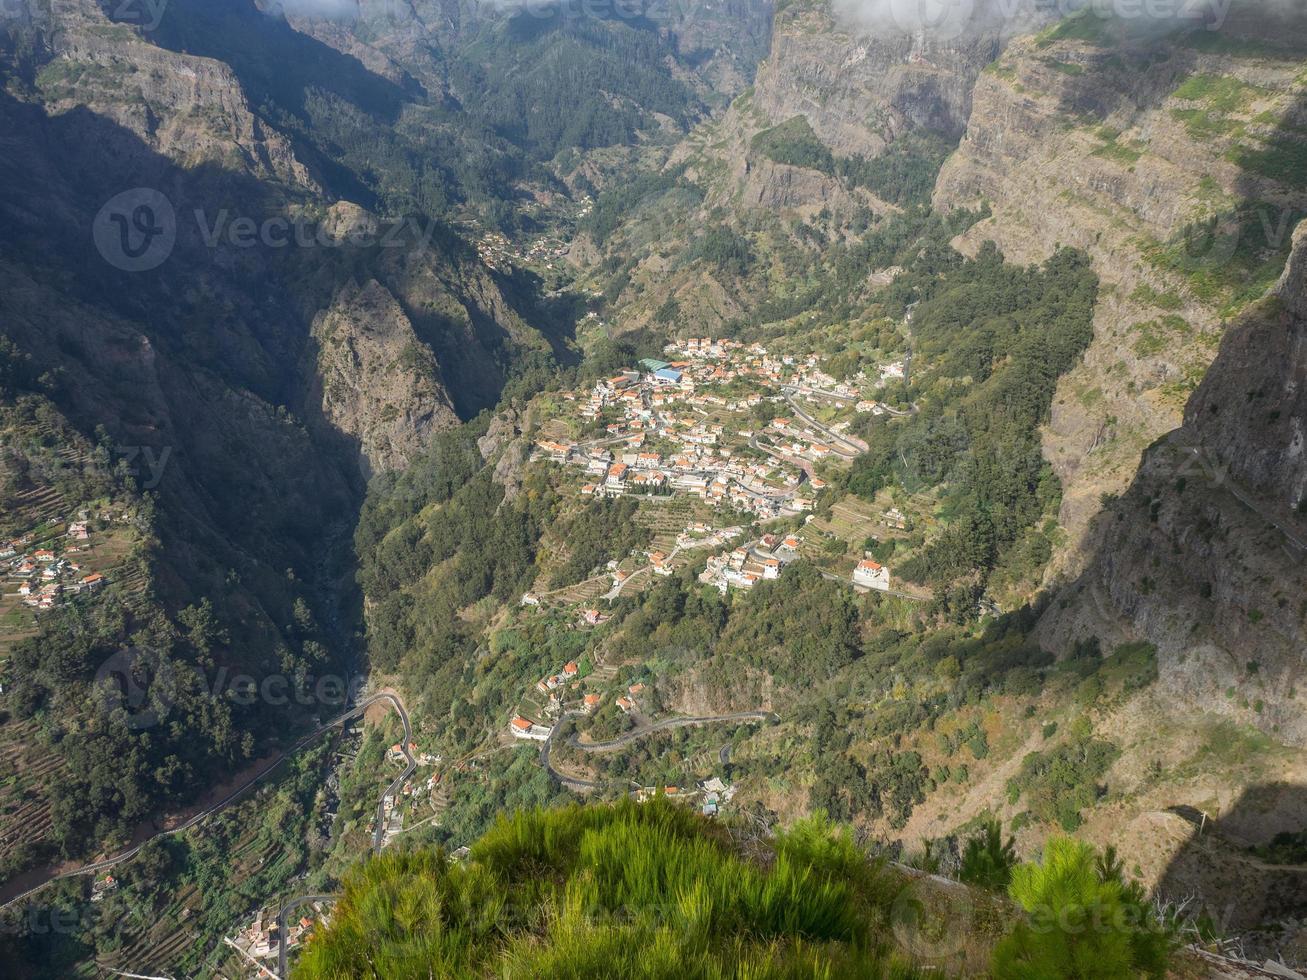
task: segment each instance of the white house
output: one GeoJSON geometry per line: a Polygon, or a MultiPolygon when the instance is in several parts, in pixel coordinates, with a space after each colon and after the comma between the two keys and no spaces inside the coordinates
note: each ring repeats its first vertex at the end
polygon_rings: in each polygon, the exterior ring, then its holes
{"type": "Polygon", "coordinates": [[[889,570],[871,559],[864,559],[858,563],[853,572],[852,579],[854,584],[886,592],[890,587],[889,570]]]}
{"type": "Polygon", "coordinates": [[[527,740],[544,741],[548,739],[551,729],[534,723],[520,716],[515,716],[510,723],[510,733],[517,738],[527,740]]]}

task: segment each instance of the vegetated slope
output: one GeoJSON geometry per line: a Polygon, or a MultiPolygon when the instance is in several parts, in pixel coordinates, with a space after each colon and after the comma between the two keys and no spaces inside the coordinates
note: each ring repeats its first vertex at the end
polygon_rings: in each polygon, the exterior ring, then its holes
{"type": "MultiPolygon", "coordinates": [[[[291,23],[301,31],[355,57],[387,77],[417,81],[440,106],[451,125],[460,116],[466,135],[497,139],[523,150],[531,159],[547,161],[563,150],[580,151],[627,144],[641,137],[675,136],[712,106],[724,103],[750,81],[767,41],[771,4],[762,0],[737,0],[724,6],[692,4],[582,11],[566,3],[538,5],[526,10],[479,7],[452,8],[432,0],[421,0],[398,12],[383,0],[368,0],[344,18],[292,11],[291,23]]],[[[464,139],[469,151],[475,139],[464,139]]]]}
{"type": "MultiPolygon", "coordinates": [[[[442,220],[431,199],[388,164],[358,174],[348,149],[332,145],[330,125],[315,127],[310,109],[322,84],[365,130],[386,128],[409,94],[240,2],[222,6],[238,25],[202,35],[205,57],[169,50],[162,44],[203,34],[199,7],[171,5],[169,27],[154,36],[112,21],[90,0],[57,7],[48,20],[6,21],[1,50],[6,91],[0,98],[6,145],[0,201],[7,232],[0,248],[3,332],[27,380],[11,404],[43,404],[85,444],[166,461],[146,501],[134,497],[124,506],[151,510],[142,523],[149,602],[127,614],[112,594],[93,615],[52,614],[22,653],[11,718],[42,720],[53,754],[79,762],[74,776],[37,789],[67,801],[54,843],[66,854],[80,853],[211,784],[215,772],[239,770],[296,721],[294,713],[251,704],[229,713],[223,677],[306,677],[353,668],[340,639],[350,629],[350,612],[335,603],[339,554],[369,471],[403,466],[433,433],[492,403],[521,356],[566,356],[565,321],[539,303],[530,277],[495,274],[442,220]],[[219,698],[210,717],[193,691],[165,691],[143,670],[143,694],[177,704],[166,740],[101,715],[90,691],[99,667],[133,644],[197,669],[219,698]],[[93,239],[97,213],[122,192],[143,187],[165,199],[170,245],[157,267],[135,273],[112,239],[93,239]],[[199,635],[179,613],[204,599],[209,617],[199,635]],[[256,46],[221,45],[256,34],[243,16],[268,32],[256,46]],[[347,197],[355,191],[374,207],[395,209],[371,214],[347,197]]],[[[39,472],[21,490],[40,490],[39,472]]]]}
{"type": "MultiPolygon", "coordinates": [[[[957,245],[970,254],[989,236],[1016,262],[1043,261],[1060,243],[1080,246],[1103,283],[1086,358],[1059,381],[1041,446],[1064,488],[1058,526],[1045,522],[1013,556],[1037,569],[1012,598],[1034,598],[1041,568],[1089,570],[1052,599],[1039,637],[1029,635],[1041,603],[976,648],[953,649],[938,622],[917,628],[936,635],[920,651],[944,676],[936,679],[902,656],[864,656],[835,694],[850,713],[837,717],[873,745],[894,744],[876,783],[894,785],[906,840],[933,837],[994,807],[1025,825],[1018,838],[1026,849],[1062,816],[1036,799],[1072,800],[1090,838],[1137,841],[1135,875],[1150,884],[1168,881],[1168,867],[1191,843],[1193,829],[1172,807],[1227,813],[1257,787],[1299,782],[1299,689],[1292,679],[1302,656],[1297,548],[1301,488],[1296,320],[1260,298],[1282,272],[1304,201],[1300,179],[1303,54],[1293,25],[1248,5],[1221,31],[1191,30],[1132,37],[1127,26],[1085,15],[1034,36],[1016,38],[976,83],[962,145],[945,165],[932,199],[936,208],[989,208],[987,219],[967,222],[957,245]],[[960,683],[944,695],[956,662],[994,670],[1020,650],[1021,665],[984,693],[960,683]],[[1215,438],[1220,449],[1194,454],[1167,441],[1150,450],[1136,479],[1140,451],[1177,424],[1192,394],[1179,441],[1215,438]],[[974,726],[989,733],[977,754],[958,764],[954,738],[974,726]],[[1033,697],[1031,687],[1063,672],[1081,678],[1033,697]],[[929,727],[948,731],[948,747],[929,747],[929,727]],[[938,696],[943,700],[916,711],[907,702],[938,696]],[[1093,752],[1093,739],[1112,742],[1116,752],[1093,752]],[[1232,464],[1247,471],[1241,481],[1226,476],[1232,464]]],[[[892,303],[851,314],[912,252],[861,251],[852,241],[892,209],[841,178],[841,148],[825,97],[762,114],[770,67],[763,66],[756,91],[737,100],[724,123],[693,132],[657,176],[625,190],[629,218],[601,236],[609,258],[594,267],[618,305],[616,323],[686,334],[783,331],[839,346],[838,335],[864,339],[892,303]],[[834,268],[853,272],[832,292],[812,284],[834,268]]],[[[757,775],[809,771],[782,735],[764,731],[733,757],[757,775]]],[[[1223,846],[1264,845],[1301,817],[1292,802],[1244,822],[1223,846]]],[[[862,773],[826,748],[821,800],[834,800],[873,770],[866,747],[850,751],[862,773]]],[[[1257,890],[1214,873],[1184,879],[1219,908],[1257,890]]],[[[815,29],[802,39],[815,63],[838,64],[841,41],[815,29]]],[[[909,447],[926,463],[950,445],[946,430],[928,431],[909,447]]],[[[770,785],[759,794],[776,808],[803,806],[770,785]]],[[[854,814],[873,809],[849,792],[842,803],[854,814]]],[[[1299,293],[1293,262],[1280,294],[1299,293]]],[[[907,620],[882,605],[868,618],[907,620]]]]}

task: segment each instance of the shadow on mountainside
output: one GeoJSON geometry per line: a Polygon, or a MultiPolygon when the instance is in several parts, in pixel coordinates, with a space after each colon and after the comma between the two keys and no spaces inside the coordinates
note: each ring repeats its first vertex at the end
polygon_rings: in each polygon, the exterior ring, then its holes
{"type": "MultiPolygon", "coordinates": [[[[1279,120],[1281,137],[1243,140],[1236,152],[1244,169],[1235,193],[1239,202],[1172,248],[1171,271],[1190,293],[1213,305],[1224,295],[1249,305],[1224,327],[1216,357],[1187,402],[1182,425],[1149,445],[1127,490],[1106,500],[1087,537],[1091,551],[1083,572],[1048,603],[1037,630],[1043,647],[1060,653],[1093,636],[1107,649],[1120,642],[1147,641],[1157,647],[1158,695],[1173,718],[1225,724],[1229,731],[1291,745],[1307,746],[1307,655],[1307,518],[1301,504],[1307,494],[1307,456],[1301,449],[1307,425],[1307,224],[1293,231],[1307,216],[1307,171],[1293,162],[1307,157],[1307,95],[1301,95],[1279,120]],[[1255,299],[1284,272],[1273,294],[1255,299]]],[[[1219,772],[1239,798],[1224,812],[1206,814],[1190,806],[1172,810],[1196,825],[1157,883],[1159,897],[1194,900],[1218,927],[1235,933],[1277,918],[1307,916],[1307,859],[1281,864],[1253,851],[1281,833],[1307,828],[1307,786],[1257,782],[1257,773],[1229,760],[1219,772]]]]}
{"type": "MultiPolygon", "coordinates": [[[[1298,677],[1307,666],[1307,607],[1301,602],[1307,582],[1307,517],[1301,504],[1307,493],[1307,456],[1300,449],[1307,422],[1307,230],[1301,231],[1294,250],[1294,231],[1307,217],[1307,172],[1293,162],[1307,157],[1307,91],[1278,118],[1278,133],[1266,128],[1238,141],[1237,153],[1243,166],[1232,207],[1167,245],[1162,267],[1192,295],[1211,305],[1247,306],[1224,327],[1215,359],[1189,399],[1182,425],[1149,446],[1129,487],[1119,497],[1106,499],[1086,538],[1091,552],[1082,572],[1049,606],[1039,628],[1045,647],[1060,651],[1095,634],[1105,643],[1147,639],[1159,648],[1160,683],[1183,705],[1241,721],[1292,744],[1307,744],[1307,715],[1298,696],[1298,677]]],[[[1221,43],[1242,44],[1234,34],[1221,43]]]]}
{"type": "MultiPolygon", "coordinates": [[[[1251,785],[1225,813],[1205,813],[1193,807],[1175,807],[1170,811],[1192,823],[1191,835],[1169,863],[1154,892],[1158,898],[1178,902],[1190,900],[1220,934],[1236,935],[1242,931],[1270,926],[1280,920],[1307,918],[1307,787],[1280,783],[1251,785]]],[[[1294,957],[1300,963],[1307,959],[1307,947],[1294,957]]]]}

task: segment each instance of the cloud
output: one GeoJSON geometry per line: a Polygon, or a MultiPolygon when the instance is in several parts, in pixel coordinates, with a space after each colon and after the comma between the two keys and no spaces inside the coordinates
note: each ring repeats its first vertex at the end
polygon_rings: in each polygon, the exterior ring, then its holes
{"type": "Polygon", "coordinates": [[[950,40],[996,30],[1006,33],[1032,23],[1037,15],[1036,0],[831,0],[833,13],[841,22],[881,35],[923,35],[935,40],[950,40]]]}
{"type": "Polygon", "coordinates": [[[1216,30],[1223,27],[1233,12],[1241,15],[1302,16],[1307,0],[831,0],[832,12],[842,23],[867,32],[890,36],[913,35],[943,41],[972,37],[982,33],[1012,34],[1041,26],[1081,11],[1120,23],[1128,33],[1145,36],[1180,28],[1201,26],[1216,30]]]}
{"type": "Polygon", "coordinates": [[[359,0],[271,0],[265,11],[271,15],[303,16],[337,20],[356,20],[359,15],[359,0]]]}

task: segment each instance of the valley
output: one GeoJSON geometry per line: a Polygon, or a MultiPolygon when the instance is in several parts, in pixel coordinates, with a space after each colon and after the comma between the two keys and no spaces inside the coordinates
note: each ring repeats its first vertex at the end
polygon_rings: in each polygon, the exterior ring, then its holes
{"type": "Polygon", "coordinates": [[[68,0],[39,17],[0,17],[6,186],[0,186],[0,708],[0,860],[6,896],[0,964],[22,976],[347,976],[374,929],[403,976],[440,944],[449,975],[567,975],[583,952],[649,947],[649,977],[675,971],[665,922],[595,922],[568,909],[671,901],[638,875],[671,882],[696,862],[736,876],[680,911],[706,976],[748,962],[764,977],[819,972],[760,909],[775,854],[830,880],[865,919],[808,921],[837,963],[878,975],[998,975],[1036,908],[974,876],[980,841],[1014,877],[1071,838],[1098,862],[1097,883],[1167,931],[1168,976],[1255,976],[1264,961],[1307,969],[1307,866],[1301,856],[1307,474],[1303,467],[1307,75],[1300,17],[1246,0],[1217,28],[1015,6],[948,35],[823,0],[744,0],[624,13],[358,0],[343,17],[308,4],[174,0],[152,28],[92,0],[68,0]],[[127,187],[155,188],[178,216],[161,267],[133,272],[85,232],[127,187]],[[421,904],[442,888],[512,912],[492,939],[421,904]],[[204,231],[232,220],[307,231],[292,244],[204,231]],[[405,929],[368,917],[387,902],[411,916],[405,929]],[[902,923],[919,887],[935,920],[902,923]],[[935,948],[925,934],[942,922],[958,944],[935,948]]]}

